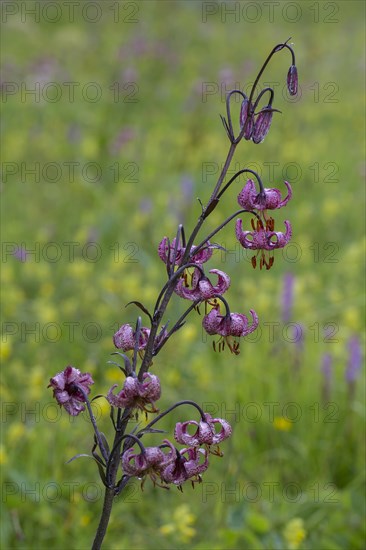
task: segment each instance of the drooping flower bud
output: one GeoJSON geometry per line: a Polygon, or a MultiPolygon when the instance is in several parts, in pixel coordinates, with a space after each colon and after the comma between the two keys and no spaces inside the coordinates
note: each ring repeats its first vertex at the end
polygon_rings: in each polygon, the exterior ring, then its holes
{"type": "MultiPolygon", "coordinates": [[[[113,338],[114,344],[116,348],[121,349],[125,352],[134,349],[136,341],[136,332],[130,324],[123,324],[114,335],[113,338]]],[[[138,351],[142,350],[146,347],[150,332],[150,329],[142,326],[139,335],[138,351]]]]}
{"type": "Polygon", "coordinates": [[[246,123],[245,133],[244,131],[244,137],[246,140],[250,140],[252,136],[254,124],[253,117],[251,116],[249,121],[248,118],[249,105],[249,101],[246,97],[246,99],[244,99],[241,106],[240,117],[240,128],[242,129],[246,123]]]}
{"type": "Polygon", "coordinates": [[[254,143],[258,144],[262,142],[269,131],[272,120],[273,114],[273,110],[269,104],[268,106],[264,107],[257,116],[254,126],[252,135],[252,139],[254,143]]]}
{"type": "Polygon", "coordinates": [[[291,65],[288,72],[287,77],[287,87],[289,92],[291,96],[295,96],[297,94],[298,88],[298,75],[297,68],[295,65],[291,65]]]}

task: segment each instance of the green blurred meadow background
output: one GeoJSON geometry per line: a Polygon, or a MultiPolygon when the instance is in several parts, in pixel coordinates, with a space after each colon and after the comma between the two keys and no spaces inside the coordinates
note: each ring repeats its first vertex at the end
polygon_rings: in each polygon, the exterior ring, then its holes
{"type": "MultiPolygon", "coordinates": [[[[102,505],[102,488],[94,462],[84,457],[66,465],[71,456],[92,450],[92,429],[84,413],[74,420],[57,407],[47,386],[49,378],[69,364],[91,373],[95,381],[91,395],[106,393],[112,384],[122,382],[119,370],[111,364],[112,336],[121,323],[134,322],[139,311],[125,303],[138,299],[151,309],[166,273],[155,249],[164,235],[174,237],[178,223],[183,222],[188,233],[201,211],[197,198],[207,201],[227,153],[228,142],[218,114],[225,114],[225,93],[234,87],[247,90],[272,46],[292,36],[302,92],[296,99],[286,95],[285,80],[291,59],[288,51],[277,54],[260,81],[275,86],[275,107],[281,110],[263,144],[241,143],[234,158],[233,171],[248,166],[259,171],[267,187],[283,187],[284,178],[293,184],[293,199],[276,218],[292,220],[294,240],[284,252],[276,251],[274,267],[268,272],[253,270],[249,258],[236,243],[232,224],[216,239],[227,251],[217,251],[208,266],[226,271],[233,281],[227,297],[235,312],[258,311],[261,330],[242,341],[240,356],[214,352],[197,314],[191,315],[185,328],[166,345],[152,367],[162,382],[161,410],[180,399],[195,399],[206,410],[233,423],[233,437],[222,445],[224,458],[213,457],[200,485],[165,491],[146,481],[143,491],[133,482],[115,503],[105,549],[175,548],[220,549],[364,549],[364,372],[357,349],[363,347],[364,213],[364,3],[360,1],[312,2],[184,2],[180,1],[2,2],[2,261],[2,332],[1,336],[2,414],[1,464],[2,468],[2,548],[90,548],[102,505]],[[293,281],[293,305],[284,313],[284,288],[293,281]]],[[[207,232],[233,212],[240,186],[232,187],[207,223],[207,232]]],[[[192,419],[192,409],[179,408],[159,426],[170,434],[175,422],[192,419]]],[[[102,428],[111,434],[106,401],[99,399],[95,410],[102,428]]],[[[183,310],[182,302],[174,298],[167,316],[173,321],[183,310]]],[[[144,443],[154,445],[159,437],[150,435],[144,443]]]]}

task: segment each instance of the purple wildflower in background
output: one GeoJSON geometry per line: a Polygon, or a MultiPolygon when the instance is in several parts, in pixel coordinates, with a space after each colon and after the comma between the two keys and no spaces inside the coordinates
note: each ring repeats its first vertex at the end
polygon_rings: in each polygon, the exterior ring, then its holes
{"type": "Polygon", "coordinates": [[[355,382],[356,378],[357,378],[361,368],[362,360],[362,354],[359,339],[357,336],[354,336],[349,339],[348,343],[349,357],[345,375],[347,383],[355,382]]]}
{"type": "Polygon", "coordinates": [[[333,367],[333,359],[331,354],[327,353],[323,355],[321,367],[321,371],[323,376],[322,389],[322,398],[324,402],[330,401],[331,390],[331,386],[333,367]]]}
{"type": "Polygon", "coordinates": [[[27,253],[26,249],[20,246],[13,252],[13,256],[18,260],[22,262],[25,262],[27,259],[27,253]]]}
{"type": "Polygon", "coordinates": [[[304,341],[305,327],[300,323],[296,323],[296,335],[295,346],[294,367],[296,371],[300,368],[302,360],[304,347],[304,341]]]}
{"type": "Polygon", "coordinates": [[[111,143],[109,148],[111,155],[118,155],[124,145],[136,138],[136,133],[135,128],[126,126],[121,128],[119,132],[115,137],[111,143]]]}
{"type": "Polygon", "coordinates": [[[152,211],[153,207],[153,202],[149,199],[147,198],[145,198],[141,200],[139,205],[141,213],[146,214],[148,214],[152,211]]]}
{"type": "Polygon", "coordinates": [[[349,339],[348,344],[348,349],[349,353],[348,362],[346,367],[345,378],[348,386],[349,398],[351,402],[354,398],[356,386],[356,380],[360,372],[362,363],[362,352],[361,347],[358,336],[354,335],[349,339]]]}
{"type": "Polygon", "coordinates": [[[181,185],[181,196],[183,200],[184,203],[189,204],[190,204],[193,196],[194,185],[192,184],[194,183],[191,177],[187,175],[182,176],[181,185]]]}
{"type": "Polygon", "coordinates": [[[283,279],[282,307],[282,319],[284,323],[288,323],[291,319],[292,315],[294,296],[294,276],[290,273],[285,273],[283,279]]]}

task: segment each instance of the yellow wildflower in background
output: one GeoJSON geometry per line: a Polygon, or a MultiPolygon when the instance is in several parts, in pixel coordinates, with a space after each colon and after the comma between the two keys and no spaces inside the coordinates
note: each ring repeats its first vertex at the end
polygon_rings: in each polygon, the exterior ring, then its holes
{"type": "Polygon", "coordinates": [[[306,531],[304,527],[304,521],[300,518],[294,518],[288,522],[284,529],[283,534],[285,539],[288,544],[288,550],[297,550],[306,536],[306,531]]]}
{"type": "Polygon", "coordinates": [[[281,416],[282,417],[274,417],[273,424],[273,425],[276,430],[283,431],[289,431],[292,427],[292,422],[285,418],[281,416]]]}
{"type": "MultiPolygon", "coordinates": [[[[118,383],[123,384],[123,375],[119,369],[115,366],[106,369],[105,373],[105,377],[108,382],[113,383],[111,384],[118,383]]],[[[123,365],[123,359],[121,364],[123,365]]]]}
{"type": "Polygon", "coordinates": [[[166,535],[168,536],[174,534],[176,538],[182,542],[188,542],[196,535],[196,530],[192,526],[196,519],[194,515],[189,512],[189,506],[185,505],[178,506],[174,512],[170,523],[165,524],[161,526],[159,530],[162,535],[166,535]]]}
{"type": "Polygon", "coordinates": [[[8,460],[8,455],[7,453],[4,445],[0,445],[0,465],[4,465],[7,464],[8,460]]]}
{"type": "Polygon", "coordinates": [[[31,370],[28,384],[29,394],[29,399],[39,400],[44,393],[44,385],[45,387],[44,378],[44,368],[40,366],[36,366],[31,370]]]}
{"type": "Polygon", "coordinates": [[[83,514],[80,519],[80,525],[81,527],[85,527],[89,525],[91,520],[91,518],[90,514],[83,514]]]}
{"type": "Polygon", "coordinates": [[[362,323],[360,317],[359,308],[355,306],[350,306],[344,310],[343,315],[344,321],[346,326],[352,330],[357,331],[357,330],[361,330],[362,323]]]}
{"type": "Polygon", "coordinates": [[[10,342],[11,341],[6,340],[0,342],[0,360],[3,361],[9,358],[10,354],[11,354],[12,346],[10,342]]]}
{"type": "Polygon", "coordinates": [[[11,424],[8,430],[7,435],[7,442],[11,448],[14,446],[23,439],[26,433],[26,429],[24,424],[20,422],[13,422],[15,423],[11,424]]]}

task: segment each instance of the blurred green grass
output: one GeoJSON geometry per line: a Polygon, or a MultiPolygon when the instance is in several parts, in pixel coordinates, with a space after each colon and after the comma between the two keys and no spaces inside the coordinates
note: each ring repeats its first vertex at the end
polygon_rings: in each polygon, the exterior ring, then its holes
{"type": "MultiPolygon", "coordinates": [[[[55,410],[47,385],[50,377],[70,363],[94,375],[96,393],[106,392],[119,373],[106,363],[113,349],[111,337],[118,324],[135,320],[136,311],[123,305],[137,298],[151,308],[165,273],[155,249],[163,235],[173,235],[180,220],[189,231],[200,212],[196,197],[207,200],[227,151],[227,141],[218,114],[224,114],[225,89],[247,85],[274,44],[293,36],[302,90],[301,99],[291,103],[282,93],[290,57],[278,54],[262,81],[276,83],[275,106],[281,110],[262,146],[244,143],[235,156],[235,167],[258,165],[269,186],[281,187],[284,178],[294,181],[294,197],[283,214],[293,222],[293,256],[276,255],[275,266],[269,273],[254,271],[236,247],[231,226],[219,237],[230,253],[217,253],[210,265],[227,271],[233,280],[228,298],[238,311],[257,310],[263,331],[257,341],[242,342],[240,357],[214,353],[197,317],[164,349],[154,365],[163,385],[162,409],[178,399],[193,398],[234,424],[234,437],[224,445],[224,459],[212,460],[201,487],[165,492],[146,483],[143,494],[136,483],[115,507],[105,548],[289,548],[283,531],[293,518],[301,518],[307,535],[299,548],[363,548],[364,371],[358,381],[355,396],[350,400],[345,377],[348,338],[362,334],[364,314],[362,254],[364,250],[363,174],[364,128],[362,118],[364,10],[361,2],[301,3],[301,16],[296,21],[288,2],[281,2],[271,23],[263,7],[258,22],[241,1],[238,23],[224,11],[230,3],[152,2],[97,3],[103,14],[95,24],[82,15],[82,2],[71,19],[65,8],[59,21],[52,23],[52,11],[35,22],[33,15],[15,14],[3,19],[2,82],[19,85],[19,93],[3,95],[2,142],[2,379],[3,423],[1,452],[3,497],[2,548],[89,547],[101,509],[101,489],[93,463],[84,459],[65,465],[73,454],[91,451],[91,432],[81,417],[74,421],[55,410]],[[282,323],[270,339],[270,324],[280,322],[283,275],[289,271],[295,276],[295,299],[292,321],[303,328],[303,348],[287,342],[282,323]],[[325,352],[333,356],[333,373],[329,401],[322,401],[322,360],[325,352]],[[13,242],[37,251],[23,263],[11,254],[13,242]],[[95,89],[102,92],[97,102],[87,100],[95,89]],[[24,95],[39,82],[40,95],[24,95]],[[61,90],[59,101],[49,101],[53,90],[61,90]],[[27,173],[38,162],[40,178],[27,173]],[[66,82],[76,83],[71,101],[66,82]],[[208,5],[218,13],[202,18],[208,5]],[[290,425],[280,421],[282,417],[296,418],[290,425]],[[332,341],[323,333],[333,328],[332,341]]],[[[232,211],[238,189],[228,193],[212,217],[212,227],[232,211]]],[[[190,412],[181,410],[165,423],[167,431],[190,412]]],[[[173,320],[183,306],[176,300],[169,314],[173,320]]]]}

